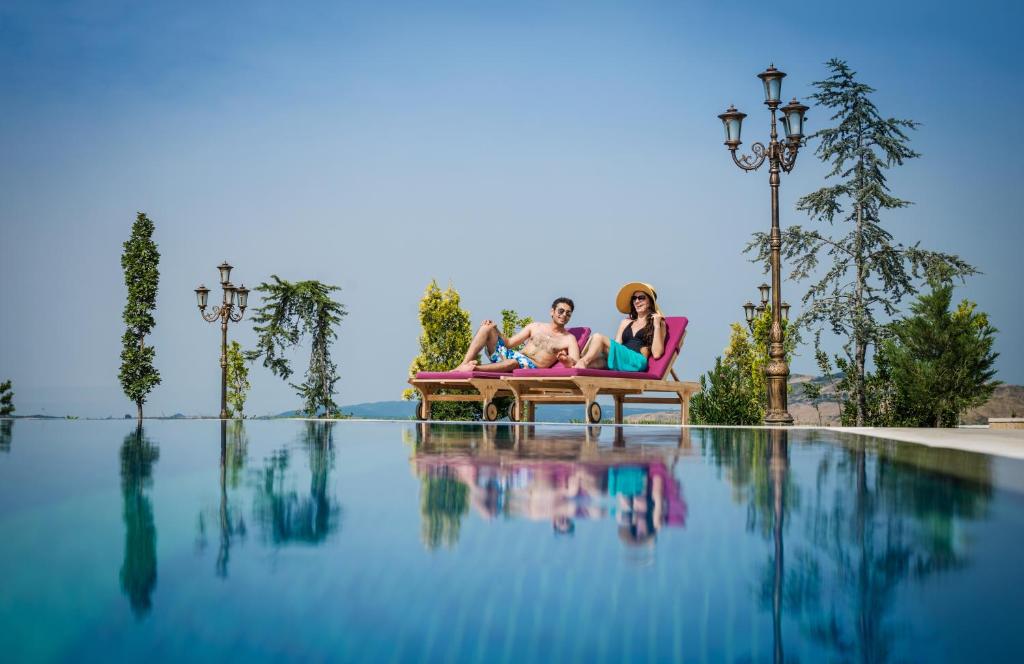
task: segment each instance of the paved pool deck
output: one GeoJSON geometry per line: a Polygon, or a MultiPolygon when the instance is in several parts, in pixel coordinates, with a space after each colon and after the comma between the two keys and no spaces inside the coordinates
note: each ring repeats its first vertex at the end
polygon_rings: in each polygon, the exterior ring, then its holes
{"type": "Polygon", "coordinates": [[[992,429],[983,426],[943,429],[901,428],[849,427],[829,427],[829,431],[841,431],[936,447],[954,449],[1020,459],[1024,459],[1024,430],[992,429]]]}

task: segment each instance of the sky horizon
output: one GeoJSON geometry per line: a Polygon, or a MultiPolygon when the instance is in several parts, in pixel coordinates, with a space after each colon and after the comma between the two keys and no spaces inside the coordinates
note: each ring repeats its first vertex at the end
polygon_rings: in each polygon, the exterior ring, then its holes
{"type": "MultiPolygon", "coordinates": [[[[622,283],[636,280],[654,283],[664,311],[692,320],[676,373],[690,381],[711,368],[765,275],[740,251],[752,233],[770,228],[767,168],[745,175],[730,162],[717,116],[731,103],[746,113],[744,147],[766,138],[768,121],[756,75],[771,63],[786,72],[782,97],[807,100],[832,57],[844,59],[875,92],[873,99],[883,115],[919,121],[910,145],[923,156],[888,172],[892,193],[915,204],[884,215],[883,224],[901,243],[958,254],[983,272],[953,292],[978,304],[997,329],[998,380],[1024,385],[1023,267],[1024,225],[1014,189],[1024,172],[1013,148],[1021,144],[1022,124],[1007,119],[1024,98],[1015,28],[1024,11],[1012,2],[982,2],[966,14],[949,3],[869,3],[850,15],[843,5],[819,5],[793,16],[755,3],[517,3],[515,7],[469,3],[251,3],[243,13],[230,3],[12,2],[0,9],[0,65],[6,112],[0,135],[6,158],[0,162],[0,282],[3,286],[0,380],[13,379],[17,413],[116,417],[135,412],[117,383],[125,290],[119,260],[137,210],[155,222],[161,276],[153,344],[163,383],[150,394],[146,414],[215,414],[219,409],[219,330],[199,318],[193,288],[217,286],[216,266],[225,259],[235,266],[232,280],[252,288],[274,274],[289,280],[318,279],[342,288],[336,295],[348,310],[332,353],[340,371],[337,404],[399,399],[418,344],[417,304],[430,280],[457,288],[474,325],[506,308],[546,321],[551,300],[565,294],[577,302],[572,324],[615,332],[614,297],[622,283]]],[[[781,226],[816,224],[794,209],[797,198],[827,184],[811,143],[781,183],[781,226]]],[[[258,365],[252,368],[248,414],[268,414],[299,408],[300,400],[288,385],[258,365]]],[[[812,353],[805,344],[790,367],[794,373],[817,374],[812,353]]],[[[783,296],[798,314],[806,283],[783,282],[783,296]]],[[[228,334],[250,349],[254,340],[249,313],[228,334]]],[[[829,113],[812,105],[807,132],[827,126],[829,113]]],[[[291,357],[299,381],[308,361],[301,349],[291,357]]]]}

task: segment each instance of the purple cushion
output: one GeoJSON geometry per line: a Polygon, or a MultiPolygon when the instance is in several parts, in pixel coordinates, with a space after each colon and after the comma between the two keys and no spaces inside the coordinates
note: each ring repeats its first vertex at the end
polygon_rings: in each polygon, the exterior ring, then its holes
{"type": "Polygon", "coordinates": [[[450,380],[476,378],[499,378],[503,375],[510,375],[510,372],[495,372],[473,371],[450,371],[446,372],[418,372],[415,379],[428,380],[450,380]]]}
{"type": "MultiPolygon", "coordinates": [[[[460,371],[449,371],[445,372],[418,372],[415,378],[419,380],[456,380],[474,378],[498,378],[511,375],[511,372],[460,371]]],[[[591,329],[587,327],[574,327],[567,329],[576,339],[581,350],[591,336],[591,329]]],[[[524,370],[538,372],[543,375],[552,370],[567,370],[559,364],[554,367],[546,369],[524,370]]]]}
{"type": "Polygon", "coordinates": [[[648,371],[642,372],[631,372],[613,371],[605,369],[577,369],[558,366],[547,369],[517,369],[512,374],[517,377],[560,377],[583,376],[632,378],[650,380],[662,380],[668,372],[670,361],[688,324],[688,319],[684,317],[665,317],[668,332],[665,344],[665,351],[659,359],[649,361],[648,371]]]}

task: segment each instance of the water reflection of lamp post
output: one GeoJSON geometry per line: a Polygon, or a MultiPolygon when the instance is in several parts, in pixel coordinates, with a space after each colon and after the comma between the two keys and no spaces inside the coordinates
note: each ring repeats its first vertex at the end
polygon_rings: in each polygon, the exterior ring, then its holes
{"type": "Polygon", "coordinates": [[[781,119],[786,135],[784,144],[778,140],[776,115],[781,101],[781,83],[786,74],[771,66],[758,76],[764,84],[765,102],[771,112],[770,139],[767,147],[758,141],[752,145],[753,156],[736,157],[740,143],[742,120],[747,116],[732,106],[718,117],[722,120],[726,134],[726,144],[736,165],[746,171],[757,170],[767,158],[770,165],[769,180],[771,195],[771,231],[770,235],[772,286],[772,322],[769,343],[770,360],[766,368],[768,388],[768,410],[764,421],[769,424],[792,424],[793,420],[787,409],[786,381],[789,371],[785,358],[781,317],[781,270],[780,263],[781,233],[779,225],[778,191],[781,171],[790,172],[794,166],[803,135],[804,115],[808,107],[798,103],[795,99],[781,109],[781,119]]]}
{"type": "Polygon", "coordinates": [[[771,442],[770,451],[771,457],[769,465],[773,495],[773,520],[774,560],[772,606],[773,610],[773,639],[774,645],[773,662],[784,663],[782,632],[781,628],[784,564],[783,522],[784,518],[784,482],[788,467],[788,431],[773,428],[770,432],[771,442]]]}
{"type": "Polygon", "coordinates": [[[236,287],[230,281],[231,266],[226,261],[218,267],[223,293],[222,305],[214,307],[210,314],[206,314],[207,301],[210,290],[201,284],[195,291],[201,316],[208,322],[221,321],[221,355],[220,359],[221,371],[221,406],[220,419],[228,419],[226,388],[227,384],[227,331],[229,322],[239,322],[242,318],[246,307],[249,290],[243,285],[236,287]],[[237,302],[238,312],[234,311],[237,302]]]}

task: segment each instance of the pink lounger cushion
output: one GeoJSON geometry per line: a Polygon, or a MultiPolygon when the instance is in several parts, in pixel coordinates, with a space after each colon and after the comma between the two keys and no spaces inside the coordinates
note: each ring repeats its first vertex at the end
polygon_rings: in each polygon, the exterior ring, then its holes
{"type": "Polygon", "coordinates": [[[665,351],[661,357],[656,360],[650,360],[648,370],[644,372],[631,372],[615,371],[604,369],[576,369],[559,366],[541,370],[519,369],[513,372],[513,377],[567,377],[580,376],[595,377],[628,378],[644,380],[663,380],[668,371],[674,350],[678,347],[680,340],[686,329],[688,322],[687,317],[665,317],[668,331],[665,343],[665,351]]]}
{"type": "MultiPolygon", "coordinates": [[[[419,372],[415,375],[417,380],[463,380],[473,378],[498,378],[511,375],[510,372],[462,371],[449,371],[445,372],[419,372]]],[[[581,350],[591,336],[591,329],[587,327],[574,327],[567,329],[576,339],[581,350]]],[[[539,375],[548,375],[548,372],[566,369],[560,365],[554,367],[543,369],[527,370],[535,372],[539,375]]]]}

